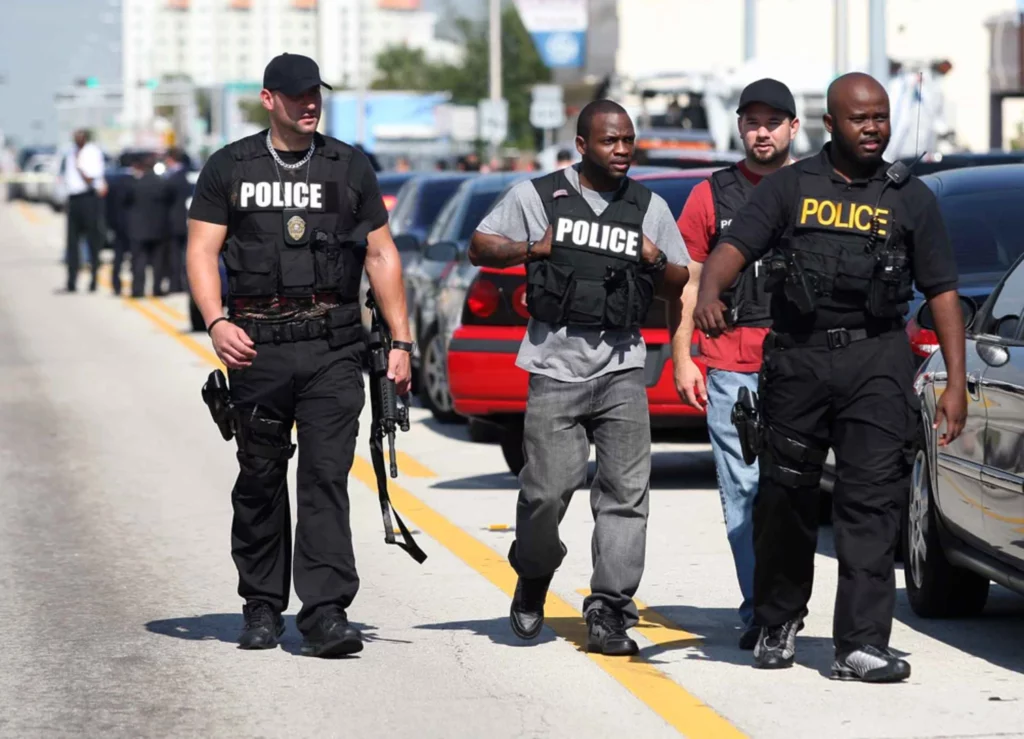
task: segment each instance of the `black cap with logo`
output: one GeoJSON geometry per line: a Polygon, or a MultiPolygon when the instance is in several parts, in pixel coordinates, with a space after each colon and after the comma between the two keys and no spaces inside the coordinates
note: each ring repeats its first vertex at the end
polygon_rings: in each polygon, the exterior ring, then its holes
{"type": "Polygon", "coordinates": [[[792,94],[788,87],[780,81],[769,78],[764,78],[751,83],[744,88],[741,94],[736,114],[741,114],[744,108],[753,103],[762,103],[774,109],[787,113],[791,117],[796,118],[796,105],[792,94]]]}
{"type": "Polygon", "coordinates": [[[318,64],[312,59],[302,55],[284,53],[270,60],[265,69],[263,83],[264,88],[271,91],[278,91],[290,96],[295,96],[311,88],[321,85],[329,90],[334,90],[331,86],[321,80],[318,64]]]}

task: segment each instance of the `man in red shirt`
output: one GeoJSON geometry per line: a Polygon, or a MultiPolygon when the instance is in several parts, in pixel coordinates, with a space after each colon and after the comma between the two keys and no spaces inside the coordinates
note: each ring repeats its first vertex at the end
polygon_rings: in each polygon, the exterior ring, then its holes
{"type": "Polygon", "coordinates": [[[689,281],[684,289],[681,324],[673,345],[676,386],[681,398],[690,405],[705,409],[718,476],[728,539],[732,550],[742,597],[739,613],[743,626],[739,647],[750,650],[755,647],[760,630],[754,625],[753,601],[754,554],[752,513],[758,486],[759,468],[744,462],[736,429],[730,418],[741,387],[757,392],[763,342],[770,326],[769,300],[763,286],[767,271],[760,262],[749,265],[724,301],[729,305],[732,329],[715,338],[699,335],[699,353],[707,367],[707,386],[690,353],[694,325],[693,316],[703,263],[757,183],[790,162],[790,146],[799,129],[793,96],[787,86],[774,79],[762,79],[748,85],[742,92],[738,109],[738,126],[746,154],[745,159],[713,175],[693,189],[677,222],[691,257],[689,281]]]}

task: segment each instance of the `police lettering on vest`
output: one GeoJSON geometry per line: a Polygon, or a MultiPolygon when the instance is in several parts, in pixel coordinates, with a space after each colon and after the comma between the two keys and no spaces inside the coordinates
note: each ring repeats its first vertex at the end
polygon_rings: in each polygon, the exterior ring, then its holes
{"type": "Polygon", "coordinates": [[[648,189],[629,178],[599,217],[579,192],[571,186],[561,170],[532,181],[552,227],[551,255],[545,259],[527,263],[526,304],[532,318],[557,326],[576,326],[606,329],[634,329],[643,324],[654,298],[654,278],[639,266],[643,242],[642,224],[652,195],[648,189]]]}
{"type": "Polygon", "coordinates": [[[323,184],[318,182],[309,183],[303,182],[257,182],[243,181],[239,183],[238,210],[298,208],[304,208],[315,211],[323,211],[323,184]]]}
{"type": "Polygon", "coordinates": [[[349,202],[348,169],[353,150],[341,142],[315,134],[315,150],[307,165],[295,171],[279,169],[266,148],[264,131],[227,146],[234,160],[231,185],[228,238],[222,255],[228,275],[228,305],[236,298],[313,298],[323,295],[339,306],[327,313],[328,340],[338,344],[352,341],[359,324],[358,288],[366,251],[367,224],[357,227],[353,205],[349,202]]]}
{"type": "MultiPolygon", "coordinates": [[[[771,325],[771,297],[767,287],[767,271],[759,260],[746,266],[740,273],[733,285],[722,293],[721,300],[728,308],[729,321],[733,326],[766,327],[771,325]]],[[[735,164],[728,168],[716,172],[710,177],[710,181],[715,221],[719,226],[709,241],[709,250],[714,248],[721,240],[737,212],[746,202],[754,186],[735,164]]]]}
{"type": "Polygon", "coordinates": [[[799,226],[842,232],[854,231],[869,235],[873,226],[873,216],[878,216],[878,237],[888,236],[886,229],[890,220],[890,211],[886,208],[876,208],[868,204],[841,200],[819,199],[805,196],[799,204],[799,226]]]}

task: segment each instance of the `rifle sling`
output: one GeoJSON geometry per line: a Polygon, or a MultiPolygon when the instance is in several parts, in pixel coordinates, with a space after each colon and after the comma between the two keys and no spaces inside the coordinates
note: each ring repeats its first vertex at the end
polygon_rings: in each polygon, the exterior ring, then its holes
{"type": "Polygon", "coordinates": [[[370,438],[371,457],[376,477],[385,533],[385,542],[389,544],[395,544],[404,550],[420,564],[428,557],[416,543],[398,513],[394,510],[394,515],[405,543],[396,541],[391,517],[391,513],[393,509],[388,492],[382,440],[379,424],[374,423],[370,438]]]}

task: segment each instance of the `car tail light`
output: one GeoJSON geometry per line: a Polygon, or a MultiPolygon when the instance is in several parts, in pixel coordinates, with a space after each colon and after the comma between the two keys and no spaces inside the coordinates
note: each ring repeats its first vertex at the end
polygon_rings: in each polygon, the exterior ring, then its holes
{"type": "Polygon", "coordinates": [[[467,295],[466,304],[470,312],[475,316],[482,318],[489,318],[499,308],[500,296],[498,289],[494,283],[489,280],[476,279],[472,284],[467,295]]]}
{"type": "Polygon", "coordinates": [[[921,327],[914,319],[910,319],[907,324],[906,328],[906,332],[910,340],[912,351],[919,356],[927,358],[939,348],[938,338],[935,332],[921,327]]]}
{"type": "Polygon", "coordinates": [[[522,283],[513,292],[511,300],[513,310],[524,319],[529,319],[530,315],[527,307],[526,298],[526,284],[522,283]]]}
{"type": "Polygon", "coordinates": [[[392,211],[397,202],[397,197],[394,195],[383,195],[383,201],[387,211],[390,212],[392,211]]]}

